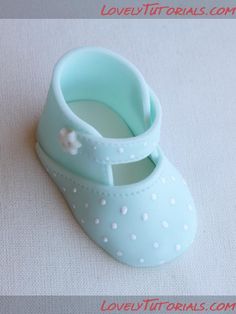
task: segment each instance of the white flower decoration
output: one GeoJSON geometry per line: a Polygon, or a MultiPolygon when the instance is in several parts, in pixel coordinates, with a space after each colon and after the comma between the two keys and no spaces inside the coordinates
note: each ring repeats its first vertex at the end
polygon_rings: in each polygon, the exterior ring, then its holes
{"type": "Polygon", "coordinates": [[[76,155],[78,153],[78,149],[83,145],[77,140],[77,136],[75,131],[71,131],[65,128],[64,128],[60,130],[59,134],[59,138],[63,148],[64,148],[65,151],[72,155],[76,155]]]}

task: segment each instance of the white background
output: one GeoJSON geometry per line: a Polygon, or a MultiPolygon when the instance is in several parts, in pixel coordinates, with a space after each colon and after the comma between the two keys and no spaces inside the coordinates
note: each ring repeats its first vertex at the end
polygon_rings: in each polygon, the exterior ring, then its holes
{"type": "Polygon", "coordinates": [[[231,20],[54,20],[0,20],[0,205],[0,294],[49,294],[111,295],[162,294],[235,294],[236,288],[236,22],[231,20]],[[163,106],[163,120],[161,144],[168,157],[180,170],[188,182],[198,208],[199,227],[196,239],[190,250],[178,260],[161,268],[137,269],[120,264],[108,256],[86,237],[72,216],[63,199],[40,165],[34,153],[35,129],[45,100],[53,66],[59,57],[69,49],[87,45],[108,47],[128,58],[140,69],[147,81],[158,95],[163,106]]]}

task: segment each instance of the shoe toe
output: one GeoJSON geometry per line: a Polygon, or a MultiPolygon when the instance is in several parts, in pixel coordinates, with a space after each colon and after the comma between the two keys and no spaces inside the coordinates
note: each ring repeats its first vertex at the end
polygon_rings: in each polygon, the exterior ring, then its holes
{"type": "Polygon", "coordinates": [[[132,266],[150,267],[160,265],[170,261],[182,254],[192,243],[196,232],[197,224],[196,213],[193,200],[186,184],[182,177],[170,162],[165,157],[159,170],[143,181],[133,185],[109,187],[90,182],[68,172],[47,158],[41,158],[50,175],[63,194],[78,222],[91,239],[117,260],[132,266]]]}

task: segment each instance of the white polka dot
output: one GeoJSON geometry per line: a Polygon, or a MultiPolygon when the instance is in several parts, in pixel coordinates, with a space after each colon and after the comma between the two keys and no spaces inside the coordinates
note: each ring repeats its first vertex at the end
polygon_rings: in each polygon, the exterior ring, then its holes
{"type": "Polygon", "coordinates": [[[143,221],[147,221],[149,217],[148,214],[149,213],[143,213],[142,218],[143,221]]]}
{"type": "Polygon", "coordinates": [[[130,236],[131,240],[136,240],[137,238],[138,237],[134,234],[131,234],[130,236]]]}
{"type": "Polygon", "coordinates": [[[186,181],[184,180],[183,179],[183,184],[186,185],[187,185],[186,181]]]}
{"type": "Polygon", "coordinates": [[[117,256],[121,257],[123,254],[121,251],[117,251],[116,255],[117,253],[117,256]]]}
{"type": "Polygon", "coordinates": [[[125,206],[123,206],[120,210],[120,211],[122,215],[126,215],[128,210],[129,209],[125,206]]]}
{"type": "Polygon", "coordinates": [[[171,205],[175,205],[176,203],[176,199],[175,198],[171,198],[170,201],[171,205]]]}
{"type": "Polygon", "coordinates": [[[106,237],[104,237],[103,240],[104,243],[107,243],[108,242],[108,238],[106,237]]]}
{"type": "Polygon", "coordinates": [[[155,200],[157,199],[157,196],[154,192],[151,196],[152,200],[156,201],[155,200]]]}
{"type": "Polygon", "coordinates": [[[100,222],[99,218],[96,218],[94,221],[95,224],[99,224],[100,222]]]}
{"type": "Polygon", "coordinates": [[[134,153],[133,155],[132,153],[130,156],[130,159],[134,159],[135,157],[134,153]]]}
{"type": "Polygon", "coordinates": [[[147,142],[144,142],[143,146],[144,145],[145,148],[147,146],[147,142]]]}
{"type": "Polygon", "coordinates": [[[181,249],[181,245],[180,244],[176,244],[175,249],[176,247],[176,251],[180,251],[181,249]]]}
{"type": "Polygon", "coordinates": [[[84,224],[85,223],[84,219],[81,219],[81,223],[84,224]]]}
{"type": "Polygon", "coordinates": [[[75,188],[73,188],[73,193],[76,193],[77,191],[77,189],[75,188]]]}
{"type": "Polygon", "coordinates": [[[189,211],[192,211],[193,209],[192,205],[190,203],[188,206],[189,211]]]}
{"type": "Polygon", "coordinates": [[[159,243],[158,242],[154,242],[153,245],[153,246],[155,249],[159,248],[159,243]]]}
{"type": "Polygon", "coordinates": [[[186,224],[184,224],[184,230],[186,230],[186,232],[189,228],[190,227],[186,224]]]}
{"type": "Polygon", "coordinates": [[[107,205],[106,204],[106,200],[105,199],[101,199],[100,204],[103,206],[107,205]]]}
{"type": "Polygon", "coordinates": [[[120,147],[118,150],[119,153],[123,153],[124,152],[124,148],[120,147]]]}
{"type": "Polygon", "coordinates": [[[95,150],[98,148],[95,146],[92,148],[95,150]]]}
{"type": "Polygon", "coordinates": [[[164,228],[168,228],[169,226],[169,225],[167,221],[162,221],[162,225],[164,228]]]}
{"type": "Polygon", "coordinates": [[[176,178],[173,176],[171,176],[172,181],[176,181],[176,178]]]}
{"type": "Polygon", "coordinates": [[[165,262],[164,260],[160,260],[159,263],[159,265],[163,265],[165,262]]]}
{"type": "Polygon", "coordinates": [[[62,191],[65,192],[66,192],[66,188],[64,187],[62,187],[62,191]]]}
{"type": "Polygon", "coordinates": [[[106,159],[106,161],[110,161],[110,158],[108,156],[104,159],[106,159]]]}
{"type": "Polygon", "coordinates": [[[88,202],[87,204],[86,202],[84,205],[85,208],[88,208],[89,206],[88,202]]]}
{"type": "Polygon", "coordinates": [[[113,230],[117,229],[118,225],[117,227],[117,223],[113,222],[111,225],[111,227],[113,230]]]}
{"type": "Polygon", "coordinates": [[[166,183],[166,179],[167,178],[163,177],[162,176],[161,181],[164,185],[166,183]]]}
{"type": "Polygon", "coordinates": [[[56,177],[57,176],[56,172],[53,172],[53,176],[56,177]]]}
{"type": "Polygon", "coordinates": [[[75,209],[76,207],[75,203],[74,205],[73,203],[72,208],[75,209]]]}
{"type": "Polygon", "coordinates": [[[144,263],[144,259],[142,258],[140,258],[139,261],[142,265],[144,263]]]}

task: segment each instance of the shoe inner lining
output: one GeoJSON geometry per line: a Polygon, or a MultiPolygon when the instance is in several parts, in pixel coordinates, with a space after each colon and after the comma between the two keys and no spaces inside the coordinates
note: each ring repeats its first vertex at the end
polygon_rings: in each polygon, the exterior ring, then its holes
{"type": "MultiPolygon", "coordinates": [[[[94,127],[102,136],[110,138],[129,138],[134,136],[127,124],[118,113],[114,112],[111,108],[102,103],[94,101],[81,101],[77,101],[69,102],[68,105],[70,108],[78,117],[94,127]]],[[[112,165],[114,185],[123,185],[138,182],[146,178],[152,172],[155,167],[154,162],[149,158],[142,159],[144,160],[126,164],[112,165]]]]}

